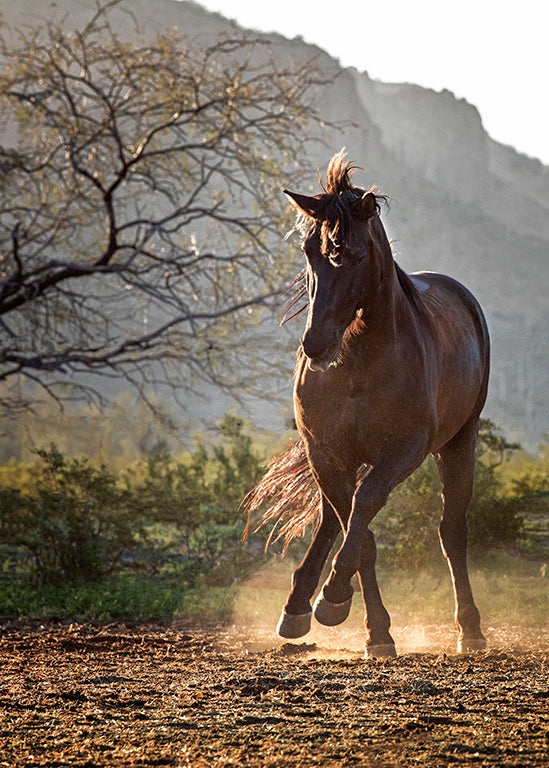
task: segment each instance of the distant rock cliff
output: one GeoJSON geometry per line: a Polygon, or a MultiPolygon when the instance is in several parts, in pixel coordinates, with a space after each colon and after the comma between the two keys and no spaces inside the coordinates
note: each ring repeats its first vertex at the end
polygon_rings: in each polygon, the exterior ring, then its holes
{"type": "MultiPolygon", "coordinates": [[[[343,69],[328,54],[304,43],[301,39],[289,40],[277,35],[270,36],[275,57],[284,62],[301,62],[317,54],[317,67],[338,78],[319,95],[320,110],[328,121],[342,121],[347,125],[342,130],[324,129],[321,143],[313,145],[306,157],[298,158],[303,167],[303,190],[318,189],[317,166],[323,171],[331,155],[345,145],[349,157],[368,170],[366,175],[357,173],[356,182],[365,185],[377,184],[392,200],[389,212],[383,215],[398,261],[408,271],[424,269],[446,272],[463,281],[477,296],[486,310],[493,340],[493,371],[486,414],[504,427],[508,435],[533,449],[549,429],[549,304],[547,296],[549,253],[549,168],[493,141],[485,132],[477,108],[445,91],[439,93],[410,84],[385,84],[353,69],[343,69]]],[[[134,0],[128,5],[144,30],[177,26],[187,37],[214,36],[231,27],[231,23],[217,14],[210,14],[194,3],[169,0],[134,0]]],[[[46,5],[30,0],[21,0],[3,11],[3,21],[16,25],[47,13],[46,5]]],[[[69,9],[75,26],[95,9],[95,0],[58,0],[55,10],[69,9]]],[[[119,16],[131,35],[133,27],[127,16],[119,16]]]]}

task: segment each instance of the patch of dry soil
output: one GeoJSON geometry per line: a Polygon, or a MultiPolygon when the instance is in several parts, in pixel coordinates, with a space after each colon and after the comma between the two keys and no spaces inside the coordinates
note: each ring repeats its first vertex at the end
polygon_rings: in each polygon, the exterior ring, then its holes
{"type": "Polygon", "coordinates": [[[0,638],[2,664],[0,684],[0,766],[197,766],[365,766],[547,766],[549,738],[548,683],[549,658],[543,651],[516,652],[492,650],[468,656],[412,652],[390,660],[364,660],[355,653],[330,654],[313,644],[250,644],[245,636],[222,628],[206,630],[149,624],[27,625],[4,624],[0,638]]]}

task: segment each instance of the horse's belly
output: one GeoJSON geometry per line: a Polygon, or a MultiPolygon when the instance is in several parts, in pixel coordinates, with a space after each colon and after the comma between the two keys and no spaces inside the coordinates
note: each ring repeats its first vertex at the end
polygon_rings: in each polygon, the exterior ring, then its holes
{"type": "Polygon", "coordinates": [[[437,394],[437,416],[438,426],[435,449],[445,444],[465,423],[474,414],[478,415],[483,402],[479,404],[482,393],[484,378],[480,349],[473,347],[454,356],[442,372],[437,394]]]}

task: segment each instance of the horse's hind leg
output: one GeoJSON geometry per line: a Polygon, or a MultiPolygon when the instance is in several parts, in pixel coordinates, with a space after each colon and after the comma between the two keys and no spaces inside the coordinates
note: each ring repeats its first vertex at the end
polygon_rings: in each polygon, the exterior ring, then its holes
{"type": "Polygon", "coordinates": [[[467,536],[466,513],[472,494],[474,470],[476,437],[478,429],[478,418],[471,418],[456,436],[440,450],[436,458],[442,483],[443,512],[439,532],[442,548],[448,561],[453,583],[455,599],[455,621],[459,632],[458,643],[458,652],[484,649],[487,643],[481,632],[479,612],[474,602],[467,569],[467,536]]]}
{"type": "Polygon", "coordinates": [[[340,520],[328,500],[322,495],[321,521],[310,546],[302,562],[292,575],[292,588],[282,613],[276,630],[282,638],[295,639],[307,634],[310,630],[312,613],[310,602],[318,583],[323,566],[342,528],[340,520]]]}
{"type": "Polygon", "coordinates": [[[369,529],[362,550],[361,564],[358,571],[365,609],[366,646],[365,651],[366,658],[392,657],[396,656],[395,643],[389,631],[390,625],[390,616],[383,604],[379,590],[375,573],[376,547],[373,533],[369,529]]]}

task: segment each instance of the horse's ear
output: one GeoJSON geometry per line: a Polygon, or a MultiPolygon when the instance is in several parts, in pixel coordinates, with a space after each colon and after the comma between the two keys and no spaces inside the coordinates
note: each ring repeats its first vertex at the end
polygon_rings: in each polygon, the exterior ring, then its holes
{"type": "Polygon", "coordinates": [[[283,190],[284,194],[289,198],[292,205],[300,212],[311,218],[315,218],[318,210],[318,206],[319,202],[318,198],[306,196],[291,192],[287,190],[283,190]]]}
{"type": "Polygon", "coordinates": [[[378,206],[375,194],[371,192],[365,192],[360,201],[359,206],[361,217],[365,220],[367,220],[378,211],[378,206]]]}

